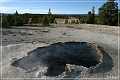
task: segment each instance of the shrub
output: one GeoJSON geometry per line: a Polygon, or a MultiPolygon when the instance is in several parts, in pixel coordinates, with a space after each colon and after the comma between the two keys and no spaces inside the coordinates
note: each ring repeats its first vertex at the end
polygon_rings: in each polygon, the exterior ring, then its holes
{"type": "Polygon", "coordinates": [[[42,26],[48,26],[49,25],[49,21],[47,17],[44,15],[41,22],[42,26]]]}
{"type": "Polygon", "coordinates": [[[68,24],[68,20],[66,18],[65,23],[66,24],[68,24]]]}
{"type": "Polygon", "coordinates": [[[0,22],[0,24],[2,27],[3,28],[9,28],[10,26],[8,21],[6,17],[2,17],[2,25],[0,22]]]}

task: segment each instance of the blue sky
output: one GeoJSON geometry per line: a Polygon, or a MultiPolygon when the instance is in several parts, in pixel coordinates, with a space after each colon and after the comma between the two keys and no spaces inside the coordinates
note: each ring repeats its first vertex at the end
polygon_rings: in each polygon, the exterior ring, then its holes
{"type": "MultiPolygon", "coordinates": [[[[26,13],[32,13],[43,14],[47,14],[48,12],[48,10],[50,7],[52,14],[87,14],[89,10],[90,12],[93,6],[95,7],[95,11],[96,15],[98,12],[98,8],[99,8],[108,0],[99,0],[101,1],[97,0],[1,0],[1,6],[0,11],[3,13],[15,13],[16,9],[18,12],[19,13],[21,14],[26,13]]],[[[119,0],[115,0],[117,1],[119,0]]]]}

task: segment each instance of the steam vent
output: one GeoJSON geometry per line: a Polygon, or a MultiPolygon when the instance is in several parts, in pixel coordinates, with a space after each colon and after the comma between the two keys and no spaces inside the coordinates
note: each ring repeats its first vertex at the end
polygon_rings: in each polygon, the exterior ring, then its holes
{"type": "Polygon", "coordinates": [[[49,76],[54,76],[54,77],[58,76],[67,77],[71,78],[72,75],[75,75],[75,77],[80,76],[80,75],[82,71],[83,70],[89,73],[85,74],[84,72],[84,75],[90,74],[91,73],[104,72],[108,71],[112,69],[112,61],[111,57],[107,54],[103,48],[93,43],[81,42],[67,42],[63,43],[59,42],[59,43],[52,44],[48,46],[42,47],[40,47],[32,51],[27,53],[28,55],[22,58],[15,61],[11,64],[12,66],[21,68],[25,70],[26,72],[30,73],[36,71],[34,70],[39,70],[39,74],[37,74],[37,77],[40,77],[40,75],[49,76]],[[66,64],[68,69],[69,68],[70,68],[68,72],[66,69],[66,64]],[[67,75],[68,76],[62,76],[63,73],[67,75]],[[39,69],[42,67],[42,70],[39,69]]]}

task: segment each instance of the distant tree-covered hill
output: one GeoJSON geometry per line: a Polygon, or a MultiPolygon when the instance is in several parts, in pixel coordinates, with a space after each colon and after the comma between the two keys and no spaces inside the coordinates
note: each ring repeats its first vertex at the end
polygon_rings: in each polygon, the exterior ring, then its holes
{"type": "MultiPolygon", "coordinates": [[[[89,14],[52,14],[56,17],[66,17],[64,16],[69,17],[74,17],[83,16],[87,16],[89,14]]],[[[5,13],[0,13],[0,17],[1,15],[2,14],[2,16],[15,15],[13,14],[5,13]]],[[[44,14],[38,14],[25,13],[26,14],[28,14],[30,17],[36,15],[46,15],[44,14]]],[[[95,14],[95,16],[98,16],[98,14],[95,14]]],[[[23,14],[19,14],[22,15],[23,15],[23,14]]]]}

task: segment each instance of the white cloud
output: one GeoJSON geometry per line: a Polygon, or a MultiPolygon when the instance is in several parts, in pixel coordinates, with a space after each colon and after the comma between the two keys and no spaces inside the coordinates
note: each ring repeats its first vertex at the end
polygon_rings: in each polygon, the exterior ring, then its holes
{"type": "MultiPolygon", "coordinates": [[[[13,13],[11,14],[15,13],[16,9],[17,10],[19,14],[27,13],[31,13],[35,14],[33,13],[42,14],[47,14],[48,13],[48,9],[43,9],[36,7],[30,7],[32,8],[28,7],[30,8],[25,7],[27,8],[23,7],[25,8],[19,7],[1,7],[0,10],[2,13],[13,13]]],[[[51,10],[52,14],[79,14],[88,13],[88,11],[73,11],[59,10],[52,10],[54,9],[51,10]]]]}
{"type": "Polygon", "coordinates": [[[0,11],[3,13],[13,13],[21,7],[2,7],[1,5],[0,11]]]}
{"type": "Polygon", "coordinates": [[[18,10],[19,13],[47,13],[49,11],[47,10],[36,10],[38,9],[34,10],[26,9],[21,9],[23,10],[18,10]]]}
{"type": "MultiPolygon", "coordinates": [[[[18,10],[19,13],[33,13],[46,14],[48,13],[48,9],[44,10],[37,9],[35,10],[26,9],[22,10],[18,10]]],[[[65,11],[55,10],[50,11],[54,14],[59,13],[73,13],[70,11],[65,11]]]]}
{"type": "MultiPolygon", "coordinates": [[[[32,8],[28,7],[31,9],[26,8],[22,9],[21,7],[1,7],[0,10],[2,13],[15,13],[16,9],[18,12],[19,13],[38,13],[43,14],[41,13],[47,14],[48,13],[48,9],[43,9],[45,10],[41,9],[37,8],[39,7],[30,7],[32,8]]],[[[65,11],[55,10],[50,11],[54,14],[55,13],[70,13],[72,11],[65,11]]]]}
{"type": "Polygon", "coordinates": [[[41,8],[35,7],[28,7],[30,8],[24,7],[25,8],[19,7],[9,7],[1,6],[0,8],[0,12],[3,13],[15,13],[16,9],[18,12],[19,13],[48,13],[48,9],[44,10],[39,9],[41,8]]]}

